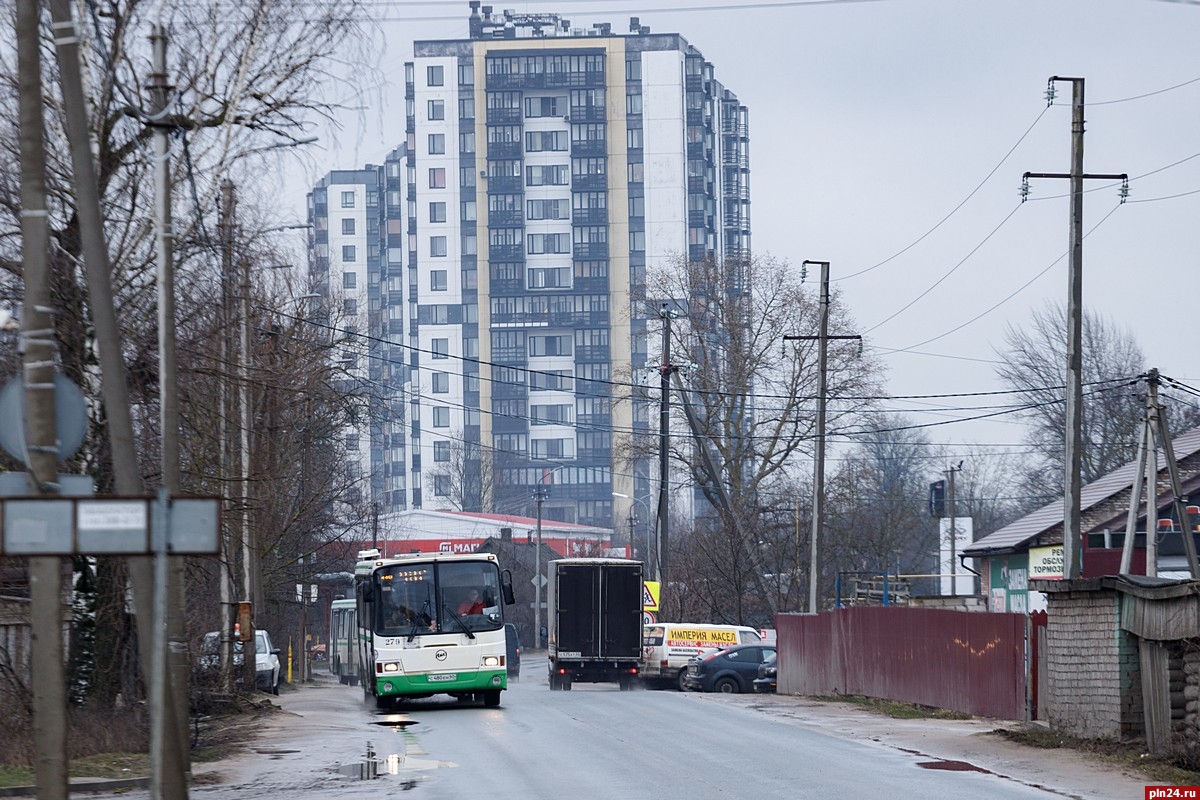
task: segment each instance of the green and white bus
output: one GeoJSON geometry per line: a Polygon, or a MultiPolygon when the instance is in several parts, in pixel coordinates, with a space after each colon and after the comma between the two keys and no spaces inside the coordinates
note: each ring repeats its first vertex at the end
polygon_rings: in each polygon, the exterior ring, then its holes
{"type": "Polygon", "coordinates": [[[416,554],[384,559],[375,551],[364,551],[356,568],[356,603],[359,632],[359,670],[365,695],[374,697],[378,709],[390,709],[403,700],[448,693],[462,702],[481,700],[486,707],[499,706],[501,692],[507,688],[506,651],[503,606],[514,602],[510,572],[500,570],[495,554],[416,554]]]}
{"type": "Polygon", "coordinates": [[[338,597],[332,601],[330,616],[330,637],[327,656],[330,673],[338,677],[341,684],[356,685],[359,680],[358,655],[359,649],[358,645],[359,631],[356,618],[356,601],[352,598],[338,597]]]}

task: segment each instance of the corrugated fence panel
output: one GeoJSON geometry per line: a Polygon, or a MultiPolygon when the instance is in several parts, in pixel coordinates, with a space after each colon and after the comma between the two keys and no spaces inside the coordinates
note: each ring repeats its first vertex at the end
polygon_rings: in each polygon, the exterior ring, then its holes
{"type": "Polygon", "coordinates": [[[816,615],[782,614],[777,617],[780,692],[814,695],[853,694],[921,704],[995,718],[1024,719],[1026,714],[1025,618],[1017,614],[980,613],[906,607],[847,607],[816,615]]]}

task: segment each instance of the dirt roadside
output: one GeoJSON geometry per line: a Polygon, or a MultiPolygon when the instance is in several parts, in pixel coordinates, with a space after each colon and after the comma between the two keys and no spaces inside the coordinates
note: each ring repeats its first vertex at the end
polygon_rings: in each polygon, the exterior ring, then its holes
{"type": "MultiPolygon", "coordinates": [[[[1131,770],[1093,754],[1067,748],[1045,749],[1014,742],[996,731],[1019,731],[1026,723],[991,719],[893,718],[854,704],[783,695],[757,695],[751,705],[761,713],[850,740],[866,740],[922,758],[918,763],[928,769],[972,770],[988,772],[1013,781],[1082,800],[1130,800],[1145,797],[1144,787],[1155,784],[1131,770]]],[[[736,696],[703,695],[703,699],[719,702],[736,701],[736,696]]]]}

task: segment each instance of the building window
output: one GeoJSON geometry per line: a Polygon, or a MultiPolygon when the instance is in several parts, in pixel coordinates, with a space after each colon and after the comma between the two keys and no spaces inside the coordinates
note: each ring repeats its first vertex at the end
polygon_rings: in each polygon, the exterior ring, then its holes
{"type": "Polygon", "coordinates": [[[342,261],[346,263],[352,263],[356,262],[356,245],[343,245],[342,250],[342,261]]]}
{"type": "Polygon", "coordinates": [[[434,189],[439,189],[446,188],[446,172],[445,168],[430,168],[428,176],[429,178],[429,188],[434,189]]]}
{"type": "Polygon", "coordinates": [[[436,372],[432,374],[432,393],[449,393],[449,374],[444,372],[436,372]]]}
{"type": "Polygon", "coordinates": [[[565,199],[530,200],[526,201],[526,216],[528,220],[566,220],[570,218],[569,201],[565,199]]]}
{"type": "Polygon", "coordinates": [[[448,428],[450,425],[450,407],[437,406],[432,409],[433,413],[433,428],[448,428]]]}
{"type": "Polygon", "coordinates": [[[445,116],[444,105],[444,100],[428,100],[427,107],[428,120],[433,121],[444,120],[445,116]]]}
{"type": "Polygon", "coordinates": [[[449,350],[447,338],[433,338],[430,347],[432,359],[436,360],[447,359],[449,350]]]}
{"type": "Polygon", "coordinates": [[[572,287],[572,269],[568,267],[559,267],[543,268],[529,267],[526,271],[528,289],[568,289],[572,287]]]}
{"type": "Polygon", "coordinates": [[[568,356],[573,354],[571,335],[549,335],[545,336],[528,336],[528,353],[530,357],[543,356],[568,356]]]}
{"type": "Polygon", "coordinates": [[[448,270],[432,270],[430,273],[430,287],[431,291],[447,291],[447,280],[448,270]]]}
{"type": "Polygon", "coordinates": [[[462,201],[460,204],[460,209],[461,221],[466,222],[473,221],[477,221],[477,210],[476,201],[462,201]]]}
{"type": "Polygon", "coordinates": [[[447,254],[447,236],[432,236],[430,239],[430,257],[445,257],[447,254]]]}
{"type": "Polygon", "coordinates": [[[565,233],[552,233],[550,234],[528,234],[527,239],[527,253],[532,254],[566,254],[571,252],[571,234],[565,233]]]}
{"type": "Polygon", "coordinates": [[[626,81],[640,81],[642,78],[641,63],[640,59],[626,60],[626,81]]]}
{"type": "Polygon", "coordinates": [[[447,440],[438,440],[433,442],[433,449],[434,461],[438,463],[450,462],[450,442],[447,440]]]}
{"type": "Polygon", "coordinates": [[[567,98],[563,96],[552,96],[550,97],[539,97],[525,98],[525,117],[530,118],[535,118],[567,115],[567,98]]]}
{"type": "Polygon", "coordinates": [[[451,492],[451,481],[449,475],[440,474],[434,476],[434,495],[441,497],[449,496],[451,492]]]}
{"type": "Polygon", "coordinates": [[[474,98],[460,98],[458,102],[459,112],[460,119],[467,120],[475,118],[475,105],[474,98]]]}
{"type": "Polygon", "coordinates": [[[458,64],[458,84],[461,86],[468,86],[473,85],[473,79],[474,71],[473,64],[458,64]]]}
{"type": "Polygon", "coordinates": [[[640,128],[632,128],[627,131],[627,146],[631,149],[639,149],[643,148],[643,130],[640,128]]]}
{"type": "Polygon", "coordinates": [[[476,153],[475,138],[475,132],[464,132],[459,134],[459,149],[462,154],[476,153]]]}
{"type": "Polygon", "coordinates": [[[530,131],[525,133],[525,149],[529,152],[556,151],[564,151],[568,150],[569,139],[566,131],[530,131]]]}
{"type": "Polygon", "coordinates": [[[447,221],[447,204],[444,202],[431,202],[429,205],[429,219],[431,223],[443,223],[447,221]]]}
{"type": "Polygon", "coordinates": [[[343,299],[343,315],[347,317],[353,316],[357,314],[357,301],[354,299],[343,299]]]}
{"type": "Polygon", "coordinates": [[[352,191],[343,191],[341,194],[341,208],[355,208],[355,193],[352,191]]]}
{"type": "Polygon", "coordinates": [[[444,70],[443,66],[427,66],[427,86],[444,86],[444,70]]]}
{"type": "Polygon", "coordinates": [[[569,169],[566,165],[544,165],[540,166],[526,166],[526,185],[531,186],[554,185],[568,185],[570,176],[569,169]]]}
{"type": "Polygon", "coordinates": [[[343,235],[355,235],[355,219],[350,217],[341,219],[341,230],[343,235]]]}
{"type": "Polygon", "coordinates": [[[476,255],[478,251],[477,236],[473,234],[464,234],[461,239],[461,255],[465,256],[476,255]]]}
{"type": "Polygon", "coordinates": [[[445,154],[445,134],[439,133],[428,134],[428,154],[445,154]]]}
{"type": "Polygon", "coordinates": [[[357,281],[356,280],[357,276],[356,272],[348,271],[343,273],[343,289],[355,289],[357,281]]]}

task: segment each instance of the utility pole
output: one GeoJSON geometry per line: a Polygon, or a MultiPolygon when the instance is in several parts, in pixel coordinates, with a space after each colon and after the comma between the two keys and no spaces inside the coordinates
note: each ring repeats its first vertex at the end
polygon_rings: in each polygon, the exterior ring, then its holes
{"type": "Polygon", "coordinates": [[[541,630],[542,586],[543,577],[541,566],[542,531],[542,505],[544,497],[544,490],[540,481],[535,488],[534,496],[536,503],[536,534],[534,576],[535,590],[534,627],[536,645],[540,650],[543,646],[541,630]]]}
{"type": "MultiPolygon", "coordinates": [[[[232,281],[234,242],[234,217],[235,199],[233,182],[224,179],[220,185],[220,197],[218,231],[221,244],[222,330],[220,344],[221,363],[226,366],[232,362],[232,281]]],[[[235,616],[232,605],[233,555],[229,520],[233,509],[226,490],[224,500],[225,511],[222,529],[222,566],[220,578],[220,596],[222,627],[220,639],[221,645],[221,675],[227,691],[231,688],[233,681],[233,620],[235,616]]],[[[222,485],[228,488],[233,470],[232,426],[233,410],[229,379],[220,380],[221,436],[220,454],[222,485]]]]}
{"type": "Polygon", "coordinates": [[[661,360],[659,369],[660,379],[659,478],[654,569],[654,580],[661,583],[667,580],[669,537],[669,461],[670,377],[678,369],[671,361],[671,312],[667,303],[663,303],[660,309],[660,317],[662,321],[661,360]]]}
{"type": "Polygon", "coordinates": [[[1021,196],[1028,197],[1028,178],[1065,178],[1070,180],[1070,209],[1068,291],[1068,330],[1066,374],[1066,409],[1063,550],[1063,577],[1069,579],[1078,577],[1082,574],[1081,541],[1081,523],[1082,405],[1082,250],[1083,228],[1083,183],[1085,179],[1122,180],[1122,203],[1127,193],[1127,174],[1085,174],[1083,169],[1084,159],[1084,78],[1051,76],[1047,92],[1048,103],[1053,103],[1055,81],[1071,82],[1073,86],[1071,169],[1069,173],[1025,173],[1021,196]]]}
{"type": "MultiPolygon", "coordinates": [[[[150,35],[154,68],[147,86],[152,98],[151,123],[153,131],[158,305],[160,423],[162,486],[168,497],[179,492],[179,423],[177,378],[173,252],[174,237],[171,207],[170,154],[168,111],[172,88],[167,75],[167,33],[161,25],[155,24],[150,35]]],[[[151,797],[187,798],[186,773],[190,770],[187,744],[188,674],[183,617],[183,558],[159,552],[154,557],[154,607],[166,607],[166,630],[154,630],[151,659],[151,707],[159,712],[151,717],[151,797]]],[[[152,607],[141,607],[138,614],[149,614],[152,607]]]]}
{"type": "Polygon", "coordinates": [[[829,336],[828,323],[830,303],[829,276],[830,262],[805,260],[802,266],[818,265],[821,271],[820,306],[818,336],[784,335],[784,341],[805,340],[816,340],[818,344],[818,377],[816,437],[814,460],[813,504],[810,543],[809,587],[809,613],[815,614],[819,612],[819,557],[823,532],[824,510],[824,470],[826,435],[828,340],[833,339],[853,339],[861,341],[861,336],[853,335],[829,336]]]}
{"type": "MultiPolygon", "coordinates": [[[[56,426],[54,376],[57,352],[49,270],[49,229],[45,181],[44,119],[42,108],[40,42],[40,3],[36,0],[17,0],[15,30],[17,40],[22,264],[25,288],[20,337],[24,385],[25,437],[30,494],[49,496],[58,493],[57,463],[58,439],[56,426]]],[[[68,796],[66,745],[66,680],[63,653],[62,563],[60,557],[40,556],[29,558],[31,653],[36,783],[38,800],[65,800],[68,796]]]]}
{"type": "Polygon", "coordinates": [[[1159,399],[1160,377],[1157,369],[1151,369],[1145,377],[1148,391],[1137,455],[1136,468],[1132,483],[1130,501],[1119,573],[1130,574],[1143,481],[1146,494],[1146,576],[1157,576],[1157,555],[1156,544],[1158,500],[1157,484],[1158,480],[1157,450],[1160,445],[1164,453],[1175,511],[1180,523],[1182,541],[1192,579],[1200,577],[1200,565],[1197,561],[1193,523],[1182,493],[1182,485],[1164,409],[1159,399]]]}
{"type": "Polygon", "coordinates": [[[955,476],[957,472],[961,471],[963,462],[961,460],[956,467],[951,467],[946,470],[947,480],[947,508],[949,512],[950,582],[950,596],[958,596],[957,575],[958,562],[957,557],[956,491],[955,476]]]}

